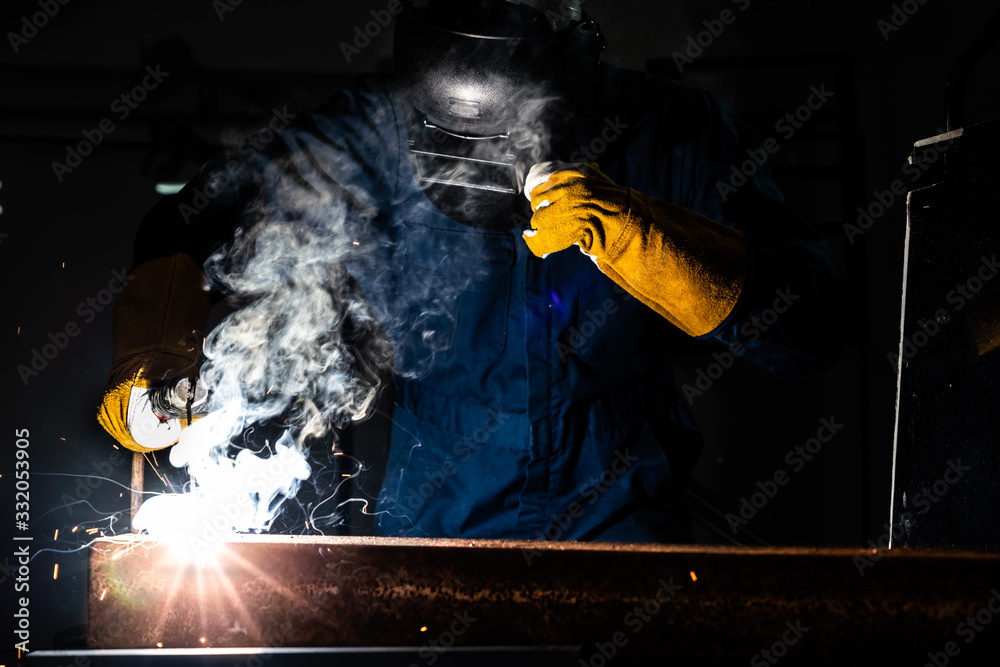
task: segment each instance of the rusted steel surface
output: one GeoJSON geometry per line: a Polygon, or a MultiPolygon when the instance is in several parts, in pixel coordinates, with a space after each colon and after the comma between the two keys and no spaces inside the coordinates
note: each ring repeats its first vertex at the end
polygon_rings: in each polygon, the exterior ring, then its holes
{"type": "Polygon", "coordinates": [[[768,650],[771,656],[811,658],[815,664],[895,662],[912,658],[919,665],[952,642],[965,654],[994,651],[1000,634],[1000,621],[968,638],[960,623],[1000,611],[1000,554],[916,551],[876,552],[858,549],[730,548],[679,546],[272,536],[252,536],[228,543],[212,562],[202,567],[180,564],[169,547],[141,537],[97,543],[90,562],[89,644],[100,648],[179,647],[402,646],[580,646],[583,663],[599,667],[601,653],[630,656],[631,663],[666,656],[748,662],[768,650]]]}

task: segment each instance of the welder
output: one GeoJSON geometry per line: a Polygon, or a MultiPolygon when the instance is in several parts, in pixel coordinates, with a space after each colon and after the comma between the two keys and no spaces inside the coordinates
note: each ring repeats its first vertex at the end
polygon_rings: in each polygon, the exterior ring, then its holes
{"type": "Polygon", "coordinates": [[[729,109],[706,91],[602,64],[603,34],[578,0],[431,0],[407,3],[395,26],[395,72],[364,78],[308,117],[298,119],[253,156],[229,156],[204,167],[179,195],[165,197],[145,218],[137,238],[132,276],[115,306],[113,368],[98,419],[120,443],[139,452],[168,446],[177,439],[183,420],[149,418],[148,389],[178,377],[194,377],[209,305],[202,265],[264,199],[304,213],[333,201],[367,223],[363,244],[380,244],[380,275],[352,274],[365,294],[395,316],[417,319],[435,310],[425,294],[407,294],[407,283],[429,272],[442,292],[457,294],[447,318],[456,328],[434,355],[419,355],[427,337],[395,341],[394,408],[386,473],[376,508],[378,533],[399,536],[666,541],[689,540],[690,523],[676,501],[677,462],[699,446],[699,431],[674,383],[670,354],[702,340],[775,373],[813,372],[830,366],[838,353],[848,308],[817,232],[787,208],[765,165],[734,192],[717,187],[760,141],[729,109]],[[781,295],[795,299],[766,330],[751,326],[781,295]]]}

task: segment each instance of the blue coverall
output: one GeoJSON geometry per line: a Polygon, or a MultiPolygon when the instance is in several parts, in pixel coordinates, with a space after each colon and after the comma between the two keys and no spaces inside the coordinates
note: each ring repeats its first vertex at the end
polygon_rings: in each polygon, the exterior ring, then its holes
{"type": "MultiPolygon", "coordinates": [[[[375,262],[353,272],[378,313],[413,324],[410,340],[396,339],[396,401],[387,469],[377,505],[377,530],[384,535],[494,538],[671,541],[687,539],[690,525],[678,506],[668,450],[698,441],[697,429],[675,384],[668,356],[690,339],[613,283],[584,255],[572,248],[539,260],[528,251],[519,228],[500,231],[474,228],[451,219],[430,203],[414,176],[407,150],[407,109],[388,76],[375,76],[341,92],[315,113],[282,131],[264,153],[247,160],[280,165],[284,183],[295,182],[296,201],[277,195],[289,208],[332,195],[365,220],[363,244],[376,243],[375,262]],[[432,355],[422,334],[430,328],[442,337],[432,355]]],[[[704,338],[737,349],[742,357],[777,374],[819,370],[829,365],[841,346],[845,302],[818,234],[787,208],[765,165],[733,193],[719,184],[732,184],[732,166],[745,162],[759,142],[732,112],[706,91],[602,65],[599,134],[583,137],[577,160],[598,148],[600,168],[617,183],[677,204],[743,231],[748,241],[749,273],[740,301],[725,322],[704,338]],[[773,326],[759,327],[753,318],[777,303],[783,314],[773,326]]],[[[178,220],[176,197],[150,213],[137,242],[136,262],[184,250],[200,262],[233,224],[226,220],[247,193],[216,197],[198,222],[178,220]],[[164,225],[180,230],[172,248],[164,225]]],[[[214,173],[211,164],[178,197],[191,197],[214,173]]]]}

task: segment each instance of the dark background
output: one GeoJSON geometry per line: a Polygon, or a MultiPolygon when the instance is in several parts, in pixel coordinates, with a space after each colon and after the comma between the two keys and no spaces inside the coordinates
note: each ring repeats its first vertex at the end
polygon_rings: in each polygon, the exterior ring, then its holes
{"type": "MultiPolygon", "coordinates": [[[[94,417],[110,361],[110,308],[86,323],[79,305],[103,295],[115,271],[130,266],[133,234],[144,212],[158,199],[153,187],[160,181],[182,182],[223,144],[268,122],[275,106],[308,111],[360,73],[389,67],[389,29],[347,64],[340,47],[388,1],[242,3],[221,15],[211,0],[154,3],[71,1],[15,54],[6,35],[39,9],[35,2],[5,1],[0,20],[0,257],[4,273],[3,342],[6,369],[0,490],[0,563],[5,565],[12,522],[15,429],[30,429],[33,552],[44,550],[31,564],[32,648],[52,646],[57,630],[83,622],[86,570],[83,530],[109,527],[108,516],[127,507],[128,457],[119,457],[94,417]],[[58,182],[50,166],[110,112],[111,101],[140,82],[144,65],[159,63],[171,76],[73,172],[58,182]],[[44,370],[24,384],[17,369],[71,321],[81,328],[44,370]]],[[[694,404],[707,441],[693,478],[721,512],[732,512],[778,469],[790,472],[784,454],[815,434],[823,417],[844,425],[837,435],[748,525],[771,544],[862,545],[884,533],[889,516],[896,374],[886,357],[898,348],[905,205],[900,199],[851,245],[842,227],[899,178],[913,142],[936,134],[943,125],[943,92],[950,68],[996,9],[996,2],[929,0],[886,40],[877,24],[894,10],[891,2],[806,3],[781,0],[753,0],[745,12],[729,1],[642,2],[638,0],[591,0],[587,7],[603,24],[610,46],[604,59],[617,65],[677,75],[670,56],[728,7],[738,15],[684,73],[684,80],[711,88],[745,117],[764,139],[776,135],[774,123],[806,101],[811,87],[823,85],[836,94],[770,161],[789,202],[826,236],[837,274],[851,290],[858,310],[855,322],[828,321],[847,341],[841,360],[829,371],[816,377],[775,379],[741,363],[694,404]]],[[[1000,116],[1000,53],[990,53],[970,83],[968,123],[1000,116]]],[[[678,360],[682,382],[711,359],[703,357],[678,360]]],[[[698,540],[724,543],[723,535],[699,524],[698,540]]],[[[12,583],[7,568],[0,572],[2,599],[9,600],[12,583]]]]}

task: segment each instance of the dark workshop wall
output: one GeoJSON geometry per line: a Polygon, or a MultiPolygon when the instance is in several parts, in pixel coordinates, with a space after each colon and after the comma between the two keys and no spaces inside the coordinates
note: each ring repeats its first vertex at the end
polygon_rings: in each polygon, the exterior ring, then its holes
{"type": "MultiPolygon", "coordinates": [[[[202,0],[157,3],[69,1],[26,42],[11,38],[38,9],[37,1],[7,0],[0,12],[0,246],[6,289],[3,335],[6,376],[0,468],[0,507],[9,508],[13,495],[14,429],[30,429],[32,472],[68,475],[32,477],[32,531],[35,551],[49,548],[32,562],[37,647],[50,646],[57,631],[83,621],[85,554],[60,552],[81,540],[70,529],[127,506],[128,463],[93,419],[107,371],[110,342],[109,301],[117,272],[130,265],[132,238],[141,216],[156,200],[154,174],[184,180],[222,139],[265,123],[276,106],[310,109],[358,73],[386,67],[390,53],[387,30],[347,62],[341,45],[389,3],[383,0],[266,3],[202,0]],[[98,126],[116,96],[134,86],[150,63],[160,63],[170,76],[78,166],[58,180],[51,163],[65,159],[65,144],[98,126]],[[26,382],[17,370],[54,339],[62,349],[26,382]]],[[[723,512],[737,512],[739,501],[785,465],[784,454],[814,435],[823,418],[834,418],[845,427],[748,526],[780,544],[858,544],[879,536],[888,517],[895,377],[886,355],[897,347],[905,207],[899,200],[852,244],[842,228],[896,180],[914,141],[934,134],[943,123],[942,98],[949,68],[995,10],[995,2],[925,0],[898,29],[886,30],[893,2],[804,3],[780,0],[698,1],[590,0],[591,11],[603,22],[610,45],[606,61],[633,68],[655,67],[662,71],[727,8],[736,19],[712,36],[682,76],[716,91],[767,136],[781,116],[806,100],[811,85],[828,84],[834,99],[773,163],[787,198],[827,236],[837,274],[849,285],[859,307],[855,323],[829,321],[848,341],[843,357],[832,370],[812,378],[775,379],[741,364],[694,406],[708,438],[694,477],[723,512]]],[[[980,67],[970,86],[969,121],[1000,116],[996,80],[1000,56],[994,52],[980,67]]],[[[689,379],[711,357],[679,360],[689,379]]],[[[700,527],[700,540],[722,542],[724,537],[700,527]]],[[[10,570],[1,570],[0,586],[7,597],[10,570]]],[[[0,541],[14,528],[4,516],[0,541]]]]}

